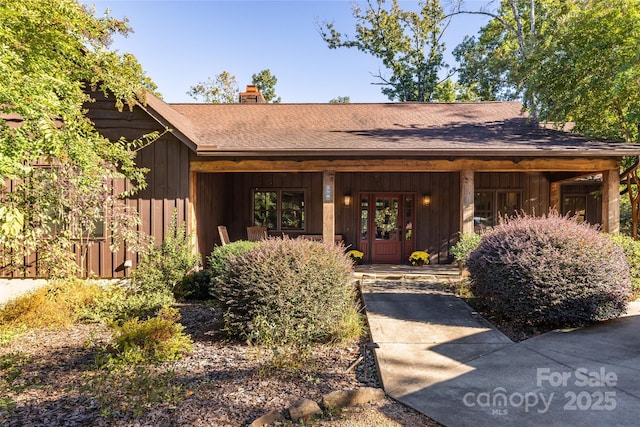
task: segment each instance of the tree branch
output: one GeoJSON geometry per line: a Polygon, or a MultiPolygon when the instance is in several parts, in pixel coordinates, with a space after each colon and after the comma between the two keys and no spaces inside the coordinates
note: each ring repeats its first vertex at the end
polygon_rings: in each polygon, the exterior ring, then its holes
{"type": "Polygon", "coordinates": [[[459,10],[450,13],[444,16],[443,20],[454,16],[463,14],[480,15],[488,16],[496,20],[501,23],[504,28],[515,33],[517,32],[516,28],[512,25],[505,21],[503,18],[496,14],[490,12],[482,11],[469,11],[459,10]]]}

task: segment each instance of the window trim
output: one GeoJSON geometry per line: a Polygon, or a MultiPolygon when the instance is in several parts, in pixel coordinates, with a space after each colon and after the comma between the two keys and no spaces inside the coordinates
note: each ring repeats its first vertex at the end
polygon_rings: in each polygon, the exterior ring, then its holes
{"type": "Polygon", "coordinates": [[[276,218],[277,228],[267,230],[274,232],[284,232],[303,233],[307,231],[307,222],[308,217],[307,213],[308,199],[307,188],[287,187],[276,188],[270,187],[256,187],[252,189],[251,196],[251,210],[250,214],[251,222],[255,226],[255,192],[273,192],[277,193],[276,204],[276,218]],[[302,212],[304,216],[303,228],[282,228],[282,192],[293,192],[302,193],[303,197],[303,207],[302,212]]]}

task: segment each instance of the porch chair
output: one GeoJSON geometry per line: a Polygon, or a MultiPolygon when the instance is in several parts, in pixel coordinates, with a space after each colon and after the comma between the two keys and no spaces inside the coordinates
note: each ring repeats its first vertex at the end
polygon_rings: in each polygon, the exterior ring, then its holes
{"type": "Polygon", "coordinates": [[[259,241],[267,238],[267,228],[262,226],[250,226],[252,227],[247,227],[247,237],[249,241],[259,241]]]}
{"type": "Polygon", "coordinates": [[[218,231],[222,246],[226,245],[230,243],[230,241],[226,226],[222,225],[221,225],[219,226],[218,227],[218,231]]]}

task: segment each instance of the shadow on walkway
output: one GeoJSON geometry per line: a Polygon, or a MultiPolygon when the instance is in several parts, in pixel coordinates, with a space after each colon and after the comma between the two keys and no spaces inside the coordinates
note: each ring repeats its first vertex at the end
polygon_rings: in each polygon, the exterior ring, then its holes
{"type": "Polygon", "coordinates": [[[362,280],[362,290],[373,341],[380,346],[375,352],[383,385],[388,395],[447,426],[538,426],[543,425],[566,426],[638,426],[640,418],[640,302],[632,303],[626,317],[571,331],[555,331],[515,344],[457,297],[434,284],[412,280],[383,281],[362,280]]]}

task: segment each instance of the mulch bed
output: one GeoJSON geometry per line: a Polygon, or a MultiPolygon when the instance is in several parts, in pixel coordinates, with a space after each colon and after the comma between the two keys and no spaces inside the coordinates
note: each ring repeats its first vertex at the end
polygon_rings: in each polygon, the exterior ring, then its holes
{"type": "MultiPolygon", "coordinates": [[[[301,397],[319,401],[322,395],[335,390],[356,388],[365,385],[379,387],[373,366],[368,367],[370,378],[365,382],[362,376],[364,366],[360,363],[354,370],[347,370],[360,356],[360,347],[357,343],[345,348],[322,346],[314,348],[310,363],[297,370],[278,368],[265,362],[266,350],[240,343],[226,341],[213,333],[220,328],[220,316],[214,309],[200,304],[180,304],[181,322],[194,341],[193,352],[178,361],[147,368],[144,374],[134,371],[110,374],[95,367],[95,357],[112,339],[109,329],[100,325],[75,325],[66,330],[32,331],[0,347],[0,424],[4,426],[232,426],[243,426],[272,409],[282,410],[301,397]]],[[[331,426],[439,426],[430,419],[390,399],[328,415],[305,425],[331,426]]]]}

